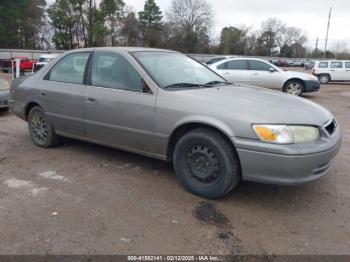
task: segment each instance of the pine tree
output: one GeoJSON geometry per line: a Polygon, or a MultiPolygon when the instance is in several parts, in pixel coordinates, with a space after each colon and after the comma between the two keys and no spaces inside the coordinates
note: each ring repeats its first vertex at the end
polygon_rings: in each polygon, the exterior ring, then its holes
{"type": "Polygon", "coordinates": [[[150,47],[154,47],[160,44],[159,43],[161,38],[160,33],[162,29],[162,17],[163,19],[162,13],[160,9],[157,5],[154,0],[146,0],[144,7],[144,10],[138,13],[139,17],[139,21],[141,29],[142,35],[142,44],[150,47]]]}
{"type": "Polygon", "coordinates": [[[117,43],[117,32],[119,27],[120,29],[120,24],[124,17],[124,12],[125,4],[123,0],[102,0],[100,7],[103,14],[105,15],[105,19],[108,27],[110,31],[111,41],[112,46],[115,46],[117,43]]]}

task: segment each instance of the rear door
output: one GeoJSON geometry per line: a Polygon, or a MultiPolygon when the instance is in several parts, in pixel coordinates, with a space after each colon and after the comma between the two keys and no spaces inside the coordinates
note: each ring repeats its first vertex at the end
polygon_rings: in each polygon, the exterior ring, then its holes
{"type": "Polygon", "coordinates": [[[99,142],[133,151],[152,152],[151,141],[154,137],[154,121],[156,94],[149,87],[134,67],[130,64],[128,60],[120,54],[115,52],[101,51],[94,52],[94,54],[90,65],[88,83],[85,94],[85,104],[84,119],[88,138],[99,142]]]}
{"type": "Polygon", "coordinates": [[[218,65],[216,69],[217,72],[228,81],[236,83],[249,84],[250,80],[250,73],[248,69],[248,65],[247,60],[241,59],[237,60],[235,60],[227,61],[218,65]]]}
{"type": "Polygon", "coordinates": [[[251,72],[250,79],[250,84],[256,86],[275,89],[281,89],[283,84],[281,80],[281,74],[278,70],[273,71],[269,70],[272,68],[274,69],[272,66],[267,63],[257,60],[248,60],[250,72],[251,72]]]}
{"type": "Polygon", "coordinates": [[[56,130],[75,136],[85,136],[85,130],[83,120],[83,112],[84,94],[85,86],[83,85],[86,66],[90,53],[91,52],[79,52],[66,55],[59,62],[55,64],[43,80],[38,82],[38,93],[39,99],[56,130]]]}
{"type": "Polygon", "coordinates": [[[350,61],[346,61],[344,62],[345,68],[344,82],[345,81],[350,81],[350,61]]]}
{"type": "Polygon", "coordinates": [[[330,64],[330,70],[331,80],[334,81],[343,81],[345,79],[345,75],[344,66],[342,61],[331,61],[330,64]]]}

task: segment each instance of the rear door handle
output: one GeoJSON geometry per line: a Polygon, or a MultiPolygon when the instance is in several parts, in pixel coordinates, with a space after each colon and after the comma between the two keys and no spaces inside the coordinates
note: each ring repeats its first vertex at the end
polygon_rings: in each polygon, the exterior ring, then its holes
{"type": "Polygon", "coordinates": [[[44,92],[40,92],[40,96],[43,97],[47,96],[48,95],[44,92]]]}

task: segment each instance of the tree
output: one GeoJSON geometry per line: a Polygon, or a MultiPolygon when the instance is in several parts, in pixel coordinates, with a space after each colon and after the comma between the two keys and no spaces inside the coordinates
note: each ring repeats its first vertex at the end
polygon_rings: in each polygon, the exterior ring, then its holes
{"type": "Polygon", "coordinates": [[[142,44],[150,47],[154,47],[158,45],[160,40],[160,35],[162,28],[162,17],[163,19],[162,13],[160,9],[157,5],[154,0],[146,0],[144,6],[144,10],[138,13],[141,32],[142,34],[142,44]]]}
{"type": "Polygon", "coordinates": [[[296,52],[295,49],[297,46],[302,47],[305,43],[307,39],[305,37],[300,29],[293,27],[289,27],[283,26],[281,29],[279,36],[276,40],[278,47],[279,45],[280,52],[280,56],[283,56],[296,57],[291,54],[295,54],[298,58],[301,53],[300,52],[296,52]],[[294,49],[295,53],[293,50],[294,49]]]}
{"type": "Polygon", "coordinates": [[[139,28],[139,23],[134,12],[133,13],[132,11],[127,14],[123,20],[121,32],[124,37],[126,46],[138,46],[140,41],[139,28]]]}
{"type": "Polygon", "coordinates": [[[171,3],[171,7],[168,13],[168,16],[173,26],[174,30],[173,46],[177,49],[186,52],[203,52],[209,47],[209,39],[208,32],[211,26],[213,16],[211,7],[206,0],[173,0],[171,3]]]}
{"type": "Polygon", "coordinates": [[[281,32],[285,26],[282,21],[279,20],[275,18],[269,18],[269,19],[263,22],[261,31],[257,39],[257,51],[258,55],[262,55],[267,56],[275,55],[277,53],[276,49],[278,46],[278,40],[280,37],[281,32]]]}
{"type": "Polygon", "coordinates": [[[223,28],[221,32],[220,43],[219,49],[221,54],[234,54],[241,55],[245,54],[245,50],[247,42],[247,29],[240,29],[230,26],[232,27],[227,27],[223,28]]]}
{"type": "Polygon", "coordinates": [[[43,21],[44,9],[46,4],[45,0],[2,0],[0,4],[0,47],[7,48],[35,48],[39,47],[40,43],[38,34],[43,21]]]}
{"type": "Polygon", "coordinates": [[[120,27],[122,22],[124,18],[124,10],[125,4],[123,0],[102,0],[101,4],[100,5],[101,10],[105,17],[105,20],[108,26],[111,38],[111,42],[112,46],[116,46],[117,31],[118,27],[120,27]]]}
{"type": "Polygon", "coordinates": [[[76,18],[73,14],[73,8],[72,4],[70,0],[58,0],[48,7],[47,12],[55,32],[52,39],[57,49],[70,49],[74,48],[74,36],[73,32],[74,28],[74,23],[76,22],[76,18]]]}

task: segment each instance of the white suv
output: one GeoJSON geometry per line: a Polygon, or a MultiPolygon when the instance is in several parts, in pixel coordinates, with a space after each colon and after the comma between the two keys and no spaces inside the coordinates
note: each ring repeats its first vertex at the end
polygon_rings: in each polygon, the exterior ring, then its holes
{"type": "Polygon", "coordinates": [[[333,60],[335,61],[330,60],[330,61],[317,61],[313,70],[313,74],[318,77],[320,81],[322,84],[326,84],[331,81],[350,81],[350,60],[345,61],[337,60],[333,60]]]}
{"type": "Polygon", "coordinates": [[[294,95],[300,96],[304,93],[309,92],[314,92],[319,90],[320,84],[317,77],[313,76],[314,75],[299,72],[285,71],[274,65],[264,60],[255,58],[231,58],[219,61],[208,66],[227,80],[231,82],[239,83],[268,88],[275,89],[294,95]]]}

